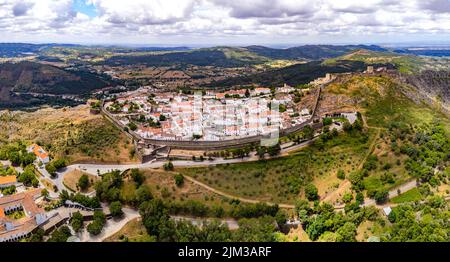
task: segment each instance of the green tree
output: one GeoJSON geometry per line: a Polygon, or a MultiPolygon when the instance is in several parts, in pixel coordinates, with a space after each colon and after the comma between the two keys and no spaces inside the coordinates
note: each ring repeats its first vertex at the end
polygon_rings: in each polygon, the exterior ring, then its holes
{"type": "Polygon", "coordinates": [[[133,131],[137,130],[137,128],[138,128],[136,124],[132,122],[131,122],[129,123],[128,124],[128,128],[133,131]]]}
{"type": "Polygon", "coordinates": [[[55,159],[51,162],[53,165],[57,170],[62,168],[66,167],[67,163],[65,159],[55,159]]]}
{"type": "Polygon", "coordinates": [[[131,176],[133,180],[139,188],[139,186],[145,181],[145,177],[139,169],[131,169],[131,176]]]}
{"type": "Polygon", "coordinates": [[[89,183],[90,184],[88,175],[84,174],[82,175],[81,175],[77,184],[77,185],[81,190],[85,190],[89,187],[89,183]]]}
{"type": "Polygon", "coordinates": [[[97,235],[101,233],[106,222],[106,217],[104,213],[100,211],[95,211],[93,217],[93,222],[91,223],[87,226],[87,230],[90,234],[95,235],[97,235]]]}
{"type": "Polygon", "coordinates": [[[388,200],[388,196],[389,194],[387,190],[383,189],[379,190],[375,193],[374,198],[378,204],[380,204],[384,203],[388,200]]]}
{"type": "Polygon", "coordinates": [[[153,198],[152,194],[149,188],[145,185],[141,185],[136,191],[136,200],[138,204],[142,203],[149,200],[153,198]]]}
{"type": "Polygon", "coordinates": [[[355,224],[351,222],[346,222],[345,224],[336,231],[337,235],[337,241],[340,242],[354,242],[356,241],[355,236],[356,238],[357,229],[355,224]]]}
{"type": "Polygon", "coordinates": [[[66,226],[63,226],[53,232],[47,242],[67,242],[67,240],[71,235],[70,229],[66,226]]]}
{"type": "Polygon", "coordinates": [[[115,201],[111,203],[109,207],[111,215],[114,217],[119,217],[123,215],[122,207],[122,203],[121,205],[120,201],[115,201]]]}
{"type": "Polygon", "coordinates": [[[181,186],[184,184],[184,176],[181,174],[176,174],[174,177],[175,182],[176,186],[180,187],[181,186]]]}
{"type": "Polygon", "coordinates": [[[362,192],[358,192],[356,195],[356,201],[360,204],[362,204],[364,201],[364,194],[362,192]]]}
{"type": "Polygon", "coordinates": [[[174,166],[172,162],[170,161],[166,163],[165,163],[163,167],[164,167],[164,170],[168,171],[172,171],[174,170],[174,166]]]}
{"type": "Polygon", "coordinates": [[[345,121],[343,125],[343,127],[344,131],[349,132],[351,131],[353,127],[352,126],[348,121],[345,121]]]}
{"type": "Polygon", "coordinates": [[[56,174],[57,169],[56,168],[52,163],[48,163],[45,167],[46,170],[53,178],[56,174]]]}
{"type": "Polygon", "coordinates": [[[275,218],[275,220],[279,226],[281,226],[285,224],[286,224],[287,218],[287,214],[283,210],[279,210],[276,215],[275,218]]]}
{"type": "Polygon", "coordinates": [[[331,125],[333,122],[334,121],[330,118],[323,118],[323,125],[326,126],[331,125]]]}
{"type": "Polygon", "coordinates": [[[305,196],[306,196],[308,200],[313,201],[318,199],[318,191],[317,187],[312,184],[308,184],[305,188],[305,196]]]}
{"type": "Polygon", "coordinates": [[[342,199],[344,203],[350,203],[353,199],[353,195],[349,192],[347,193],[345,193],[342,199]]]}
{"type": "Polygon", "coordinates": [[[142,203],[139,209],[142,219],[142,221],[149,234],[153,236],[156,236],[159,241],[170,241],[174,239],[175,233],[174,235],[175,227],[174,223],[171,220],[166,207],[160,199],[153,199],[142,203]]]}
{"type": "Polygon", "coordinates": [[[269,216],[266,216],[258,218],[241,219],[238,221],[239,227],[234,233],[232,237],[233,241],[240,242],[275,242],[275,237],[276,227],[274,218],[269,216]]]}
{"type": "Polygon", "coordinates": [[[32,235],[30,238],[30,242],[43,242],[43,238],[45,234],[44,230],[42,228],[38,228],[32,235]]]}
{"type": "Polygon", "coordinates": [[[73,228],[75,232],[79,232],[80,230],[83,226],[83,219],[84,221],[82,214],[80,212],[76,212],[72,214],[71,221],[72,228],[73,228]]]}
{"type": "Polygon", "coordinates": [[[345,178],[345,174],[344,170],[340,169],[339,169],[337,173],[337,178],[341,180],[344,180],[345,178]]]}
{"type": "Polygon", "coordinates": [[[49,197],[49,193],[47,189],[44,188],[41,192],[41,195],[45,198],[43,199],[47,199],[49,197]]]}
{"type": "Polygon", "coordinates": [[[302,131],[303,135],[304,135],[305,139],[310,140],[312,139],[314,135],[314,131],[312,127],[308,125],[304,127],[302,131]]]}

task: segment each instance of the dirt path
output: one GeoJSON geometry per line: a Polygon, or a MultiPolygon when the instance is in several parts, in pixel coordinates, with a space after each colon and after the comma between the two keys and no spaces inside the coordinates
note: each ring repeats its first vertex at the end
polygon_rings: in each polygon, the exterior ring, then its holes
{"type": "MultiPolygon", "coordinates": [[[[221,196],[223,196],[232,199],[236,199],[242,202],[246,203],[250,203],[254,204],[259,203],[265,203],[269,205],[273,205],[277,203],[268,202],[252,199],[244,198],[221,191],[217,189],[211,187],[189,176],[183,176],[189,181],[206,189],[221,196]]],[[[295,206],[290,204],[278,204],[279,207],[284,208],[291,209],[295,208],[295,206]]]]}

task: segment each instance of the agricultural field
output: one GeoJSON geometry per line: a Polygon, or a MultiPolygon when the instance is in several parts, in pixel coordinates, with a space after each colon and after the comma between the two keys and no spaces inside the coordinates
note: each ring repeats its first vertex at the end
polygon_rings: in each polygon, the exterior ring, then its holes
{"type": "Polygon", "coordinates": [[[310,183],[317,183],[319,188],[319,195],[324,194],[333,189],[335,183],[340,181],[332,179],[331,184],[320,180],[327,180],[331,177],[336,177],[337,170],[341,169],[348,173],[356,169],[369,148],[370,141],[375,133],[370,130],[366,133],[349,134],[344,133],[324,143],[324,150],[315,145],[294,153],[286,157],[237,164],[213,166],[206,168],[175,169],[181,174],[190,176],[212,187],[236,196],[277,203],[294,203],[296,199],[303,196],[303,187],[310,183]]]}
{"type": "MultiPolygon", "coordinates": [[[[197,201],[201,202],[207,206],[212,207],[220,205],[227,211],[230,207],[229,201],[231,200],[218,195],[208,190],[185,179],[182,184],[177,186],[174,178],[177,173],[169,172],[157,169],[143,169],[142,171],[145,178],[144,183],[147,186],[154,197],[162,199],[168,202],[177,203],[182,203],[188,201],[197,201]]],[[[130,177],[127,177],[124,181],[121,191],[122,198],[125,200],[134,198],[136,190],[137,190],[136,185],[130,177]]]]}

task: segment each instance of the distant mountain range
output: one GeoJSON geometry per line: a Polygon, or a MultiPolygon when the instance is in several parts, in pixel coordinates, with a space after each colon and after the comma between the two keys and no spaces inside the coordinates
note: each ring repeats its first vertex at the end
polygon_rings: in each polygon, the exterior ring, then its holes
{"type": "Polygon", "coordinates": [[[376,51],[385,51],[387,50],[379,46],[353,45],[338,46],[326,45],[306,45],[284,49],[278,49],[261,46],[235,47],[222,47],[204,48],[186,51],[174,52],[158,54],[130,55],[124,55],[114,56],[101,62],[101,64],[116,65],[120,65],[143,64],[149,66],[191,65],[200,66],[235,67],[259,64],[274,60],[299,60],[306,61],[321,60],[340,56],[352,51],[360,49],[364,49],[376,51]]]}
{"type": "Polygon", "coordinates": [[[118,52],[122,53],[143,52],[168,51],[185,51],[191,49],[188,47],[132,47],[110,46],[100,46],[98,45],[88,46],[73,44],[38,44],[16,43],[0,43],[0,57],[7,58],[18,57],[22,57],[32,55],[41,55],[45,53],[50,49],[55,48],[69,48],[85,50],[93,49],[91,50],[100,49],[114,53],[118,52]]]}
{"type": "Polygon", "coordinates": [[[443,48],[439,49],[435,48],[408,48],[404,49],[398,49],[392,50],[396,53],[403,54],[411,54],[421,56],[425,56],[444,57],[450,57],[450,48],[443,48]]]}

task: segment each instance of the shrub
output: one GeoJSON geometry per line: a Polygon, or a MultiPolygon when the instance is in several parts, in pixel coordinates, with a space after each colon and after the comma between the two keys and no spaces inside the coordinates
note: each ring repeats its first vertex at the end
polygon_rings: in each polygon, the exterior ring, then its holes
{"type": "Polygon", "coordinates": [[[318,189],[312,184],[308,184],[305,188],[305,196],[306,196],[308,200],[313,201],[318,199],[318,189]]]}
{"type": "Polygon", "coordinates": [[[345,172],[341,169],[339,169],[337,173],[337,178],[341,180],[344,180],[345,178],[345,172]]]}
{"type": "Polygon", "coordinates": [[[140,186],[145,180],[145,176],[138,170],[140,169],[131,169],[131,176],[133,180],[136,184],[138,186],[140,186]]]}
{"type": "Polygon", "coordinates": [[[345,193],[342,199],[344,203],[350,203],[353,199],[353,195],[350,193],[345,193]]]}
{"type": "Polygon", "coordinates": [[[374,198],[378,204],[380,204],[385,203],[388,199],[388,195],[389,195],[387,190],[380,190],[375,193],[374,198]]]}
{"type": "Polygon", "coordinates": [[[100,234],[106,222],[106,217],[104,213],[100,211],[95,211],[93,217],[93,222],[91,223],[87,226],[87,230],[90,234],[95,235],[96,235],[100,234]]]}
{"type": "Polygon", "coordinates": [[[163,167],[164,167],[164,170],[169,171],[173,171],[174,169],[173,163],[170,161],[167,163],[165,163],[163,167]]]}
{"type": "Polygon", "coordinates": [[[122,206],[122,205],[119,201],[115,201],[111,203],[109,207],[111,215],[114,217],[119,217],[123,215],[122,206]]]}
{"type": "Polygon", "coordinates": [[[72,228],[73,228],[75,232],[79,232],[83,225],[83,217],[81,213],[80,212],[76,212],[72,214],[71,222],[72,228]]]}
{"type": "Polygon", "coordinates": [[[333,121],[331,118],[324,118],[323,121],[323,125],[326,126],[331,125],[333,121]]]}
{"type": "Polygon", "coordinates": [[[178,187],[182,186],[184,182],[184,176],[180,174],[176,174],[174,177],[175,183],[178,187]]]}
{"type": "Polygon", "coordinates": [[[82,190],[86,190],[89,186],[89,177],[85,174],[83,174],[79,179],[78,183],[77,184],[78,187],[82,190]]]}

